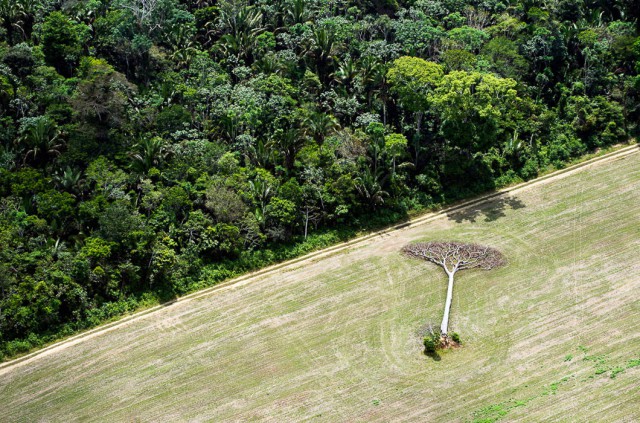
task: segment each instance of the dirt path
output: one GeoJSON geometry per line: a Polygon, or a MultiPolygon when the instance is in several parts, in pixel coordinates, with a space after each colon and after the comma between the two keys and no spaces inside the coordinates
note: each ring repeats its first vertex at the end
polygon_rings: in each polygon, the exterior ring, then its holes
{"type": "MultiPolygon", "coordinates": [[[[590,160],[578,164],[531,181],[520,184],[455,205],[438,212],[429,213],[404,223],[351,240],[316,252],[245,275],[204,290],[182,297],[171,303],[157,306],[131,315],[117,321],[74,336],[17,359],[0,364],[0,376],[38,359],[64,350],[87,340],[129,325],[134,322],[152,316],[157,317],[157,312],[169,308],[174,304],[179,303],[184,304],[190,301],[219,292],[238,289],[248,284],[259,282],[261,278],[285,270],[290,270],[366,244],[372,240],[388,236],[396,232],[423,225],[429,222],[448,216],[454,213],[468,210],[502,196],[514,194],[542,184],[547,184],[584,170],[592,166],[620,159],[639,152],[640,146],[632,145],[590,160]]],[[[163,324],[161,320],[154,324],[163,324]]]]}

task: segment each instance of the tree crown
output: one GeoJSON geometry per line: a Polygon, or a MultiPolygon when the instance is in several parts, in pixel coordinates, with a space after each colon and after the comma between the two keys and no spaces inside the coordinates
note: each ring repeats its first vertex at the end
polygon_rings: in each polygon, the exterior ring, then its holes
{"type": "Polygon", "coordinates": [[[439,265],[443,267],[447,273],[454,273],[459,270],[477,268],[488,270],[504,265],[507,262],[501,252],[493,248],[476,244],[453,241],[442,242],[441,240],[436,242],[418,243],[406,245],[402,250],[403,254],[413,258],[423,259],[439,265]]]}

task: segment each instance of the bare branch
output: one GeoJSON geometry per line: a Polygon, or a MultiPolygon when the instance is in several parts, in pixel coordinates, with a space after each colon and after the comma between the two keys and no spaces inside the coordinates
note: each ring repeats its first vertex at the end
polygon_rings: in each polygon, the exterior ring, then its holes
{"type": "Polygon", "coordinates": [[[407,256],[432,262],[444,268],[447,273],[454,273],[460,270],[475,268],[479,268],[485,270],[489,270],[505,264],[504,256],[497,250],[490,247],[454,241],[448,242],[434,242],[410,244],[403,247],[402,252],[407,256]]]}

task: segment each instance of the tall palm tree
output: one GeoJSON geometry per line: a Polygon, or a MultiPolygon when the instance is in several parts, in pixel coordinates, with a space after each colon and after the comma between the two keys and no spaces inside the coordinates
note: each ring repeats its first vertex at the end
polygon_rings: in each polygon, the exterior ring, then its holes
{"type": "Polygon", "coordinates": [[[284,68],[276,56],[273,52],[269,52],[261,56],[253,65],[254,69],[265,74],[283,74],[284,68]]]}
{"type": "Polygon", "coordinates": [[[307,0],[292,0],[289,4],[289,6],[286,11],[287,23],[289,25],[301,24],[307,22],[311,17],[309,11],[306,6],[307,0]]]}
{"type": "Polygon", "coordinates": [[[259,222],[263,222],[262,216],[263,218],[266,207],[270,200],[276,192],[276,188],[270,181],[262,179],[259,175],[253,180],[249,181],[249,187],[253,198],[258,204],[257,214],[256,217],[259,222]]]}
{"type": "Polygon", "coordinates": [[[358,67],[355,62],[351,57],[347,57],[342,61],[338,65],[338,69],[332,74],[333,78],[339,85],[343,87],[346,93],[350,93],[353,82],[358,75],[359,71],[358,67]]]}
{"type": "Polygon", "coordinates": [[[264,30],[262,23],[263,15],[261,11],[253,7],[234,0],[228,0],[220,3],[219,6],[220,9],[218,21],[220,27],[224,33],[229,33],[235,36],[243,32],[248,33],[252,32],[256,35],[264,30]]]}
{"type": "Polygon", "coordinates": [[[293,168],[297,155],[304,145],[306,141],[306,137],[303,131],[297,128],[289,128],[276,130],[269,146],[277,150],[283,156],[285,168],[290,172],[293,168]]]}
{"type": "Polygon", "coordinates": [[[365,167],[359,176],[354,179],[356,189],[362,198],[366,200],[369,205],[374,209],[379,205],[384,203],[384,199],[389,196],[389,193],[383,189],[383,186],[386,182],[387,177],[381,177],[381,172],[372,172],[369,167],[365,167]]]}
{"type": "Polygon", "coordinates": [[[339,127],[337,119],[332,115],[320,112],[313,112],[308,116],[306,117],[303,124],[306,132],[320,147],[324,142],[325,137],[336,131],[339,127]]]}
{"type": "Polygon", "coordinates": [[[370,109],[372,106],[373,99],[379,97],[379,94],[383,92],[385,84],[385,77],[387,69],[383,63],[378,58],[369,55],[362,58],[359,62],[357,67],[360,68],[360,75],[365,91],[367,94],[367,104],[370,109]]]}
{"type": "Polygon", "coordinates": [[[141,173],[147,173],[151,168],[159,166],[167,155],[164,145],[164,140],[158,137],[148,139],[144,139],[135,146],[135,150],[129,154],[132,160],[132,168],[141,173]]]}
{"type": "Polygon", "coordinates": [[[503,151],[502,153],[503,157],[517,157],[524,151],[525,143],[519,138],[519,134],[517,130],[514,130],[513,136],[509,137],[507,141],[503,144],[503,151]]]}
{"type": "Polygon", "coordinates": [[[252,53],[255,47],[256,37],[265,31],[263,23],[263,13],[254,7],[239,3],[234,0],[228,0],[219,4],[220,11],[217,23],[218,30],[221,31],[220,45],[217,50],[227,56],[234,55],[237,59],[244,58],[250,64],[253,60],[252,53]]]}
{"type": "Polygon", "coordinates": [[[74,169],[68,166],[63,170],[61,170],[56,173],[53,178],[57,185],[61,188],[68,191],[77,192],[81,191],[85,180],[82,179],[82,171],[78,169],[74,169]]]}
{"type": "Polygon", "coordinates": [[[21,13],[20,2],[15,0],[0,0],[0,21],[6,32],[6,40],[11,44],[13,44],[14,35],[16,30],[20,30],[20,21],[21,13]]]}
{"type": "Polygon", "coordinates": [[[323,82],[327,83],[329,74],[328,69],[329,65],[333,62],[333,57],[337,52],[337,48],[338,46],[334,34],[324,28],[318,28],[313,31],[312,44],[307,53],[310,56],[314,59],[319,76],[323,82]]]}
{"type": "Polygon", "coordinates": [[[49,155],[60,155],[60,150],[63,145],[59,138],[61,133],[56,124],[44,115],[36,118],[31,118],[29,123],[26,127],[21,129],[22,135],[19,140],[26,144],[27,150],[24,156],[24,163],[30,158],[35,162],[43,161],[49,155]]]}
{"type": "Polygon", "coordinates": [[[198,51],[197,44],[193,33],[186,25],[178,25],[176,24],[171,27],[169,31],[169,42],[171,45],[173,51],[170,57],[175,61],[180,68],[187,68],[198,51]]]}
{"type": "Polygon", "coordinates": [[[40,13],[44,10],[43,2],[38,0],[19,0],[15,6],[19,8],[20,20],[18,23],[18,27],[22,35],[24,41],[30,39],[37,16],[40,13]]]}

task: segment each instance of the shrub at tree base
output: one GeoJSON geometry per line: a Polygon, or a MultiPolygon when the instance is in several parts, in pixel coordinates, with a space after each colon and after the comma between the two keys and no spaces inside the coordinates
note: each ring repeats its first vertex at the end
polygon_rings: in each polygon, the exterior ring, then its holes
{"type": "Polygon", "coordinates": [[[451,340],[457,344],[461,344],[461,342],[459,334],[455,332],[452,332],[450,338],[451,336],[451,340]]]}
{"type": "Polygon", "coordinates": [[[432,334],[425,337],[424,340],[425,354],[432,354],[436,352],[440,345],[439,338],[440,337],[432,334]]]}
{"type": "Polygon", "coordinates": [[[450,349],[460,347],[462,343],[460,337],[458,333],[454,332],[448,335],[446,334],[442,334],[436,331],[432,331],[424,337],[423,341],[424,349],[424,353],[428,355],[433,355],[439,350],[450,349]]]}

